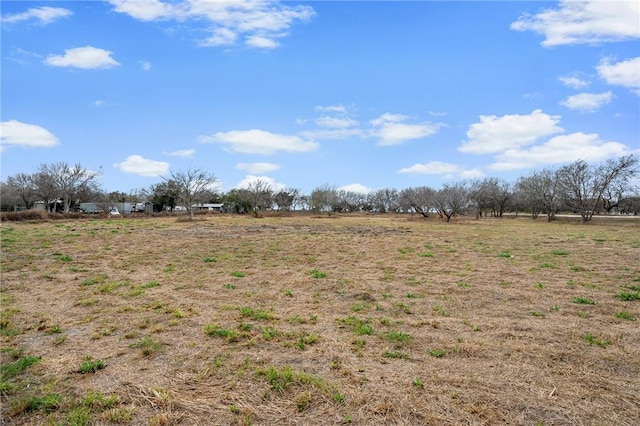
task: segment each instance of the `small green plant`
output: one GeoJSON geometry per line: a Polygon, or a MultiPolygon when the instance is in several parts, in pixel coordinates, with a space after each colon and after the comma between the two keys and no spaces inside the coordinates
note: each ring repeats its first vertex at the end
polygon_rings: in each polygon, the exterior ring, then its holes
{"type": "Polygon", "coordinates": [[[441,349],[432,349],[434,350],[430,350],[429,353],[430,355],[437,358],[441,358],[445,356],[446,355],[446,351],[441,349]]]}
{"type": "Polygon", "coordinates": [[[228,289],[236,289],[236,286],[233,284],[228,283],[230,284],[225,284],[224,283],[223,288],[228,289]]]}
{"type": "Polygon", "coordinates": [[[26,411],[33,411],[42,410],[46,412],[52,412],[58,409],[62,400],[62,396],[55,394],[48,394],[44,396],[35,396],[30,399],[27,404],[26,411]]]}
{"type": "Polygon", "coordinates": [[[584,271],[584,268],[580,266],[575,266],[575,265],[570,267],[570,270],[574,272],[579,272],[584,271]]]}
{"type": "Polygon", "coordinates": [[[561,308],[557,305],[553,305],[550,309],[551,312],[558,312],[560,309],[561,308]]]}
{"type": "Polygon", "coordinates": [[[626,311],[619,311],[621,312],[617,312],[615,315],[616,318],[621,319],[632,321],[636,321],[636,317],[630,313],[626,311]]]}
{"type": "Polygon", "coordinates": [[[245,277],[245,273],[241,271],[233,271],[231,274],[231,276],[240,278],[245,277]]]}
{"type": "Polygon", "coordinates": [[[577,304],[594,305],[597,303],[591,298],[581,297],[576,297],[572,299],[572,302],[577,304]]]}
{"type": "Polygon", "coordinates": [[[588,331],[585,335],[585,339],[588,343],[592,345],[595,344],[603,348],[605,348],[612,343],[610,341],[601,339],[594,336],[589,332],[588,331]]]}
{"type": "Polygon", "coordinates": [[[218,325],[211,324],[207,324],[204,328],[205,334],[216,337],[224,338],[230,341],[237,341],[238,337],[237,333],[233,330],[223,328],[218,325]]]}
{"type": "Polygon", "coordinates": [[[458,287],[465,288],[470,288],[471,286],[471,284],[467,282],[463,281],[458,281],[460,282],[457,282],[458,287]]]}
{"type": "Polygon", "coordinates": [[[448,316],[448,314],[446,310],[442,304],[438,304],[432,308],[432,313],[435,315],[439,315],[444,317],[448,316]]]}
{"type": "Polygon", "coordinates": [[[250,307],[240,307],[240,313],[242,317],[249,317],[255,320],[269,320],[273,319],[273,311],[260,310],[254,309],[250,307]]]}
{"type": "Polygon", "coordinates": [[[316,333],[308,334],[305,333],[297,339],[296,345],[300,350],[304,350],[308,344],[309,345],[316,343],[319,339],[319,335],[315,334],[316,333]]]}
{"type": "Polygon", "coordinates": [[[543,289],[545,288],[545,284],[541,282],[537,282],[534,284],[534,288],[539,289],[543,289]]]}
{"type": "Polygon", "coordinates": [[[504,258],[512,258],[514,257],[511,253],[510,251],[503,251],[497,255],[497,257],[504,258]]]}
{"type": "Polygon", "coordinates": [[[385,351],[382,356],[385,358],[404,359],[408,359],[409,355],[403,352],[399,351],[385,351]]]}
{"type": "Polygon", "coordinates": [[[532,310],[531,315],[535,317],[545,318],[546,314],[540,311],[533,311],[532,310]]]}
{"type": "Polygon", "coordinates": [[[420,256],[421,257],[429,258],[433,258],[434,256],[434,254],[430,252],[423,252],[425,253],[421,253],[420,256]]]}
{"type": "Polygon", "coordinates": [[[70,256],[66,255],[63,255],[58,258],[59,260],[64,262],[68,262],[72,261],[72,258],[70,256]]]}
{"type": "Polygon", "coordinates": [[[412,336],[402,332],[392,331],[387,333],[386,334],[386,339],[390,341],[400,343],[404,343],[412,339],[412,336]]]}
{"type": "Polygon", "coordinates": [[[285,296],[289,297],[293,297],[293,295],[292,291],[287,289],[287,290],[284,291],[285,296]]]}
{"type": "Polygon", "coordinates": [[[161,344],[149,336],[147,336],[132,344],[128,346],[131,348],[140,348],[143,356],[147,357],[155,353],[161,348],[161,344]]]}
{"type": "Polygon", "coordinates": [[[316,269],[313,269],[310,273],[312,277],[318,279],[322,279],[327,277],[327,274],[316,269]]]}
{"type": "Polygon", "coordinates": [[[412,384],[417,387],[422,388],[424,387],[424,381],[422,379],[418,378],[413,380],[412,384]]]}
{"type": "Polygon", "coordinates": [[[589,318],[589,314],[586,312],[582,311],[578,311],[576,314],[578,317],[583,318],[589,318]]]}
{"type": "Polygon", "coordinates": [[[640,292],[623,292],[625,291],[618,293],[617,296],[620,300],[625,301],[629,301],[640,300],[640,292]]]}
{"type": "Polygon", "coordinates": [[[556,249],[551,251],[551,254],[558,256],[567,256],[569,253],[565,250],[560,249],[556,249]]]}
{"type": "Polygon", "coordinates": [[[156,281],[151,281],[147,283],[142,285],[141,287],[146,289],[147,288],[151,288],[160,286],[160,284],[156,281]]]}
{"type": "Polygon", "coordinates": [[[336,392],[333,396],[333,400],[338,403],[340,404],[344,404],[346,399],[346,396],[343,394],[339,392],[336,392]]]}
{"type": "Polygon", "coordinates": [[[214,263],[218,261],[215,258],[211,257],[206,257],[204,260],[205,263],[214,263]]]}
{"type": "Polygon", "coordinates": [[[95,373],[99,370],[103,369],[107,366],[104,361],[100,359],[95,359],[91,356],[87,354],[84,359],[79,368],[79,372],[83,374],[91,373],[95,373]]]}
{"type": "Polygon", "coordinates": [[[57,334],[62,333],[62,328],[58,325],[54,325],[49,327],[45,330],[45,334],[49,335],[53,334],[57,334]]]}

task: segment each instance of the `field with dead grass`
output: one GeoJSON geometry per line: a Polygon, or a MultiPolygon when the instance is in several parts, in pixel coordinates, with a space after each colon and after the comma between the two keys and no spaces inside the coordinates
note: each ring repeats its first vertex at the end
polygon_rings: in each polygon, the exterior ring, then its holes
{"type": "Polygon", "coordinates": [[[2,265],[0,340],[2,360],[0,390],[3,424],[260,425],[421,425],[637,425],[640,417],[640,227],[636,221],[597,221],[586,225],[518,219],[461,220],[451,224],[405,216],[301,216],[261,218],[211,214],[191,222],[167,218],[1,223],[2,265]]]}

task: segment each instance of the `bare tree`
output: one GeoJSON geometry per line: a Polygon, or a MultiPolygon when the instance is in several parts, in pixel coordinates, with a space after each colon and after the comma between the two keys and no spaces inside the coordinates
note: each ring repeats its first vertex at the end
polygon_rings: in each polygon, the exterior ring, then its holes
{"type": "Polygon", "coordinates": [[[59,162],[54,164],[42,164],[38,172],[45,175],[47,179],[50,179],[63,202],[63,206],[64,212],[69,212],[70,207],[73,202],[76,195],[81,189],[97,186],[97,181],[101,172],[85,170],[79,163],[72,167],[64,162],[59,162]]]}
{"type": "Polygon", "coordinates": [[[450,222],[451,217],[463,214],[469,207],[471,203],[469,197],[469,190],[467,186],[464,182],[457,182],[452,184],[445,184],[437,193],[434,200],[437,209],[441,217],[445,217],[447,222],[450,222]]]}
{"type": "Polygon", "coordinates": [[[287,211],[291,210],[300,194],[300,190],[295,188],[288,188],[284,189],[273,195],[273,200],[277,206],[278,210],[283,210],[287,211]]]}
{"type": "Polygon", "coordinates": [[[41,172],[33,174],[32,178],[34,186],[34,190],[37,197],[44,202],[45,209],[50,212],[55,209],[56,203],[59,197],[55,183],[50,176],[41,172]]]}
{"type": "Polygon", "coordinates": [[[266,180],[258,179],[249,183],[246,189],[250,195],[252,211],[257,212],[258,210],[271,208],[273,201],[273,190],[270,184],[266,180]]]}
{"type": "Polygon", "coordinates": [[[6,189],[11,191],[15,198],[15,201],[21,202],[27,210],[33,208],[36,200],[36,194],[32,175],[24,173],[19,173],[14,176],[10,176],[7,180],[6,189]]]}
{"type": "Polygon", "coordinates": [[[522,194],[521,198],[525,199],[531,210],[533,219],[537,218],[539,212],[543,212],[547,214],[548,222],[553,219],[560,206],[562,196],[559,185],[558,172],[549,168],[534,172],[528,176],[521,177],[516,184],[517,190],[522,194]]]}
{"type": "Polygon", "coordinates": [[[186,171],[171,172],[170,177],[162,178],[168,185],[171,181],[176,191],[175,196],[178,204],[184,206],[191,220],[194,218],[194,208],[196,204],[204,202],[214,190],[214,186],[218,179],[213,174],[197,169],[190,169],[186,171]]]}
{"type": "Polygon", "coordinates": [[[326,184],[313,190],[310,195],[309,199],[309,203],[311,210],[318,212],[331,212],[337,204],[338,196],[336,187],[326,184]]]}
{"type": "Polygon", "coordinates": [[[566,205],[581,215],[583,222],[590,221],[604,194],[611,186],[614,181],[621,182],[627,182],[634,176],[638,174],[638,158],[633,155],[608,160],[604,163],[596,166],[590,165],[583,160],[576,161],[559,169],[557,174],[558,184],[563,194],[566,205]]]}
{"type": "Polygon", "coordinates": [[[435,198],[438,192],[427,186],[419,186],[421,187],[407,188],[399,192],[398,202],[404,211],[414,211],[422,215],[423,217],[428,218],[431,212],[436,209],[436,205],[435,198]]]}
{"type": "Polygon", "coordinates": [[[397,190],[392,188],[383,188],[373,192],[368,195],[368,202],[374,210],[380,213],[393,212],[397,211],[399,208],[398,202],[399,194],[397,190]]]}

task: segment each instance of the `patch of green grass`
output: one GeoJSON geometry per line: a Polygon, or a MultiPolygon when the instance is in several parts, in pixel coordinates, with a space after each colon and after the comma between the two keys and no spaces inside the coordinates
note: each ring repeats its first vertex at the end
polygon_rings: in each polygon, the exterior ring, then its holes
{"type": "Polygon", "coordinates": [[[621,312],[617,312],[615,315],[616,318],[621,319],[632,321],[636,321],[636,317],[630,313],[626,311],[619,311],[621,312]]]}
{"type": "Polygon", "coordinates": [[[539,289],[543,289],[545,288],[545,284],[541,282],[537,282],[534,284],[534,288],[539,289]]]}
{"type": "Polygon", "coordinates": [[[241,271],[233,271],[231,274],[231,276],[240,278],[245,277],[245,273],[241,271]]]}
{"type": "Polygon", "coordinates": [[[215,258],[211,257],[206,257],[204,260],[205,263],[214,263],[218,261],[215,258]]]}
{"type": "Polygon", "coordinates": [[[440,358],[444,357],[446,355],[446,351],[442,349],[434,349],[429,351],[429,355],[433,357],[440,358]]]}
{"type": "Polygon", "coordinates": [[[470,288],[471,286],[471,284],[467,282],[463,281],[459,281],[458,283],[457,281],[457,286],[463,288],[470,288]]]}
{"type": "Polygon", "coordinates": [[[605,348],[612,343],[610,341],[601,339],[594,336],[589,332],[587,332],[584,338],[586,342],[592,345],[594,344],[604,348],[605,348]]]}
{"type": "Polygon", "coordinates": [[[141,287],[145,289],[157,287],[161,286],[160,285],[157,281],[151,281],[147,283],[142,285],[141,287]]]}
{"type": "Polygon", "coordinates": [[[314,278],[318,279],[322,279],[327,277],[327,274],[316,269],[312,269],[314,270],[310,271],[310,275],[314,278]]]}
{"type": "Polygon", "coordinates": [[[561,249],[551,250],[551,254],[557,256],[566,256],[570,253],[565,250],[561,249]]]}
{"type": "Polygon", "coordinates": [[[293,295],[292,291],[287,289],[287,290],[284,291],[284,295],[288,297],[293,297],[293,295]]]}
{"type": "Polygon", "coordinates": [[[531,311],[530,314],[535,317],[545,318],[546,316],[547,315],[543,312],[539,311],[531,311]]]}
{"type": "Polygon", "coordinates": [[[88,354],[84,359],[80,366],[78,371],[83,374],[91,373],[95,373],[99,370],[106,368],[106,363],[100,359],[95,359],[88,354]]]}
{"type": "Polygon", "coordinates": [[[404,352],[400,351],[385,351],[382,356],[385,358],[404,359],[408,359],[409,355],[404,352]]]}
{"type": "Polygon", "coordinates": [[[228,289],[236,289],[236,286],[233,284],[228,283],[230,284],[225,284],[224,283],[223,288],[228,289]]]}
{"type": "Polygon", "coordinates": [[[572,299],[572,302],[578,304],[595,305],[596,303],[592,298],[582,297],[576,297],[572,299]]]}
{"type": "Polygon", "coordinates": [[[296,345],[299,349],[304,350],[308,344],[309,345],[316,343],[319,339],[319,335],[315,334],[316,333],[308,334],[305,333],[297,339],[296,345]]]}
{"type": "Polygon", "coordinates": [[[83,286],[89,286],[97,284],[104,283],[108,278],[108,276],[104,274],[101,274],[94,277],[88,278],[82,281],[81,284],[83,286]]]}
{"type": "Polygon", "coordinates": [[[264,340],[268,341],[278,337],[282,334],[280,331],[275,328],[264,328],[262,331],[262,335],[264,340]]]}
{"type": "Polygon", "coordinates": [[[418,378],[413,380],[412,384],[417,387],[422,388],[424,387],[424,381],[422,379],[418,378]]]}
{"type": "Polygon", "coordinates": [[[618,293],[617,296],[620,300],[625,301],[629,301],[640,300],[640,292],[623,292],[625,291],[618,293]]]}
{"type": "Polygon", "coordinates": [[[42,410],[46,412],[51,412],[55,411],[59,408],[62,401],[62,397],[57,394],[49,394],[42,396],[34,396],[29,399],[26,409],[26,411],[33,411],[42,410]]]}
{"type": "Polygon", "coordinates": [[[128,346],[131,348],[137,348],[141,349],[142,355],[146,357],[152,355],[156,352],[161,348],[161,343],[157,342],[150,336],[146,336],[141,339],[137,342],[133,343],[128,346]]]}
{"type": "Polygon", "coordinates": [[[325,391],[331,389],[323,379],[313,375],[296,371],[288,365],[280,368],[273,366],[258,370],[256,374],[259,378],[263,378],[269,385],[271,390],[279,393],[283,393],[293,386],[311,386],[320,390],[325,391]]]}
{"type": "Polygon", "coordinates": [[[585,270],[584,268],[580,266],[575,266],[575,265],[570,267],[570,270],[574,272],[580,272],[585,270]]]}
{"type": "Polygon", "coordinates": [[[365,319],[361,319],[351,316],[346,318],[338,321],[341,325],[351,328],[355,335],[374,335],[374,330],[370,323],[372,322],[369,318],[365,319]]]}
{"type": "Polygon", "coordinates": [[[0,365],[0,379],[4,381],[12,378],[41,360],[41,358],[32,356],[22,356],[18,353],[15,353],[19,357],[15,361],[7,364],[0,365]]]}
{"type": "Polygon", "coordinates": [[[272,311],[254,309],[250,307],[242,307],[238,309],[240,310],[241,317],[249,317],[255,320],[270,320],[274,318],[272,311]]]}
{"type": "Polygon", "coordinates": [[[448,314],[445,308],[442,304],[438,304],[432,308],[432,313],[435,315],[439,315],[444,317],[448,316],[448,314]]]}
{"type": "Polygon", "coordinates": [[[556,264],[548,263],[542,263],[540,266],[540,268],[545,269],[558,269],[558,267],[556,264]]]}
{"type": "Polygon", "coordinates": [[[387,340],[394,342],[400,343],[404,343],[412,339],[412,336],[403,332],[391,331],[392,332],[387,332],[385,336],[387,340]]]}
{"type": "Polygon", "coordinates": [[[497,254],[497,257],[504,258],[512,258],[514,257],[511,253],[510,251],[504,251],[497,254]]]}
{"type": "Polygon", "coordinates": [[[204,328],[204,333],[210,336],[223,338],[231,342],[237,341],[240,338],[237,332],[233,330],[220,327],[219,325],[211,324],[207,324],[204,328]]]}
{"type": "Polygon", "coordinates": [[[420,256],[421,257],[429,258],[433,258],[434,256],[435,255],[431,252],[423,252],[425,253],[421,253],[420,256]]]}

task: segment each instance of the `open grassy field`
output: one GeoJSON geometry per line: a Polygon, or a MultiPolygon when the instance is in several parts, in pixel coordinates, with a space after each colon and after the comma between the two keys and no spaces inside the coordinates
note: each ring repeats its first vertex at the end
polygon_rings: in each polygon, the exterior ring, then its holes
{"type": "Polygon", "coordinates": [[[511,219],[462,220],[450,223],[407,216],[305,216],[256,218],[209,214],[191,222],[169,218],[57,221],[38,223],[2,223],[2,316],[0,321],[2,425],[83,424],[177,425],[340,425],[482,425],[636,425],[640,423],[640,283],[640,222],[617,220],[581,224],[511,219]]]}

